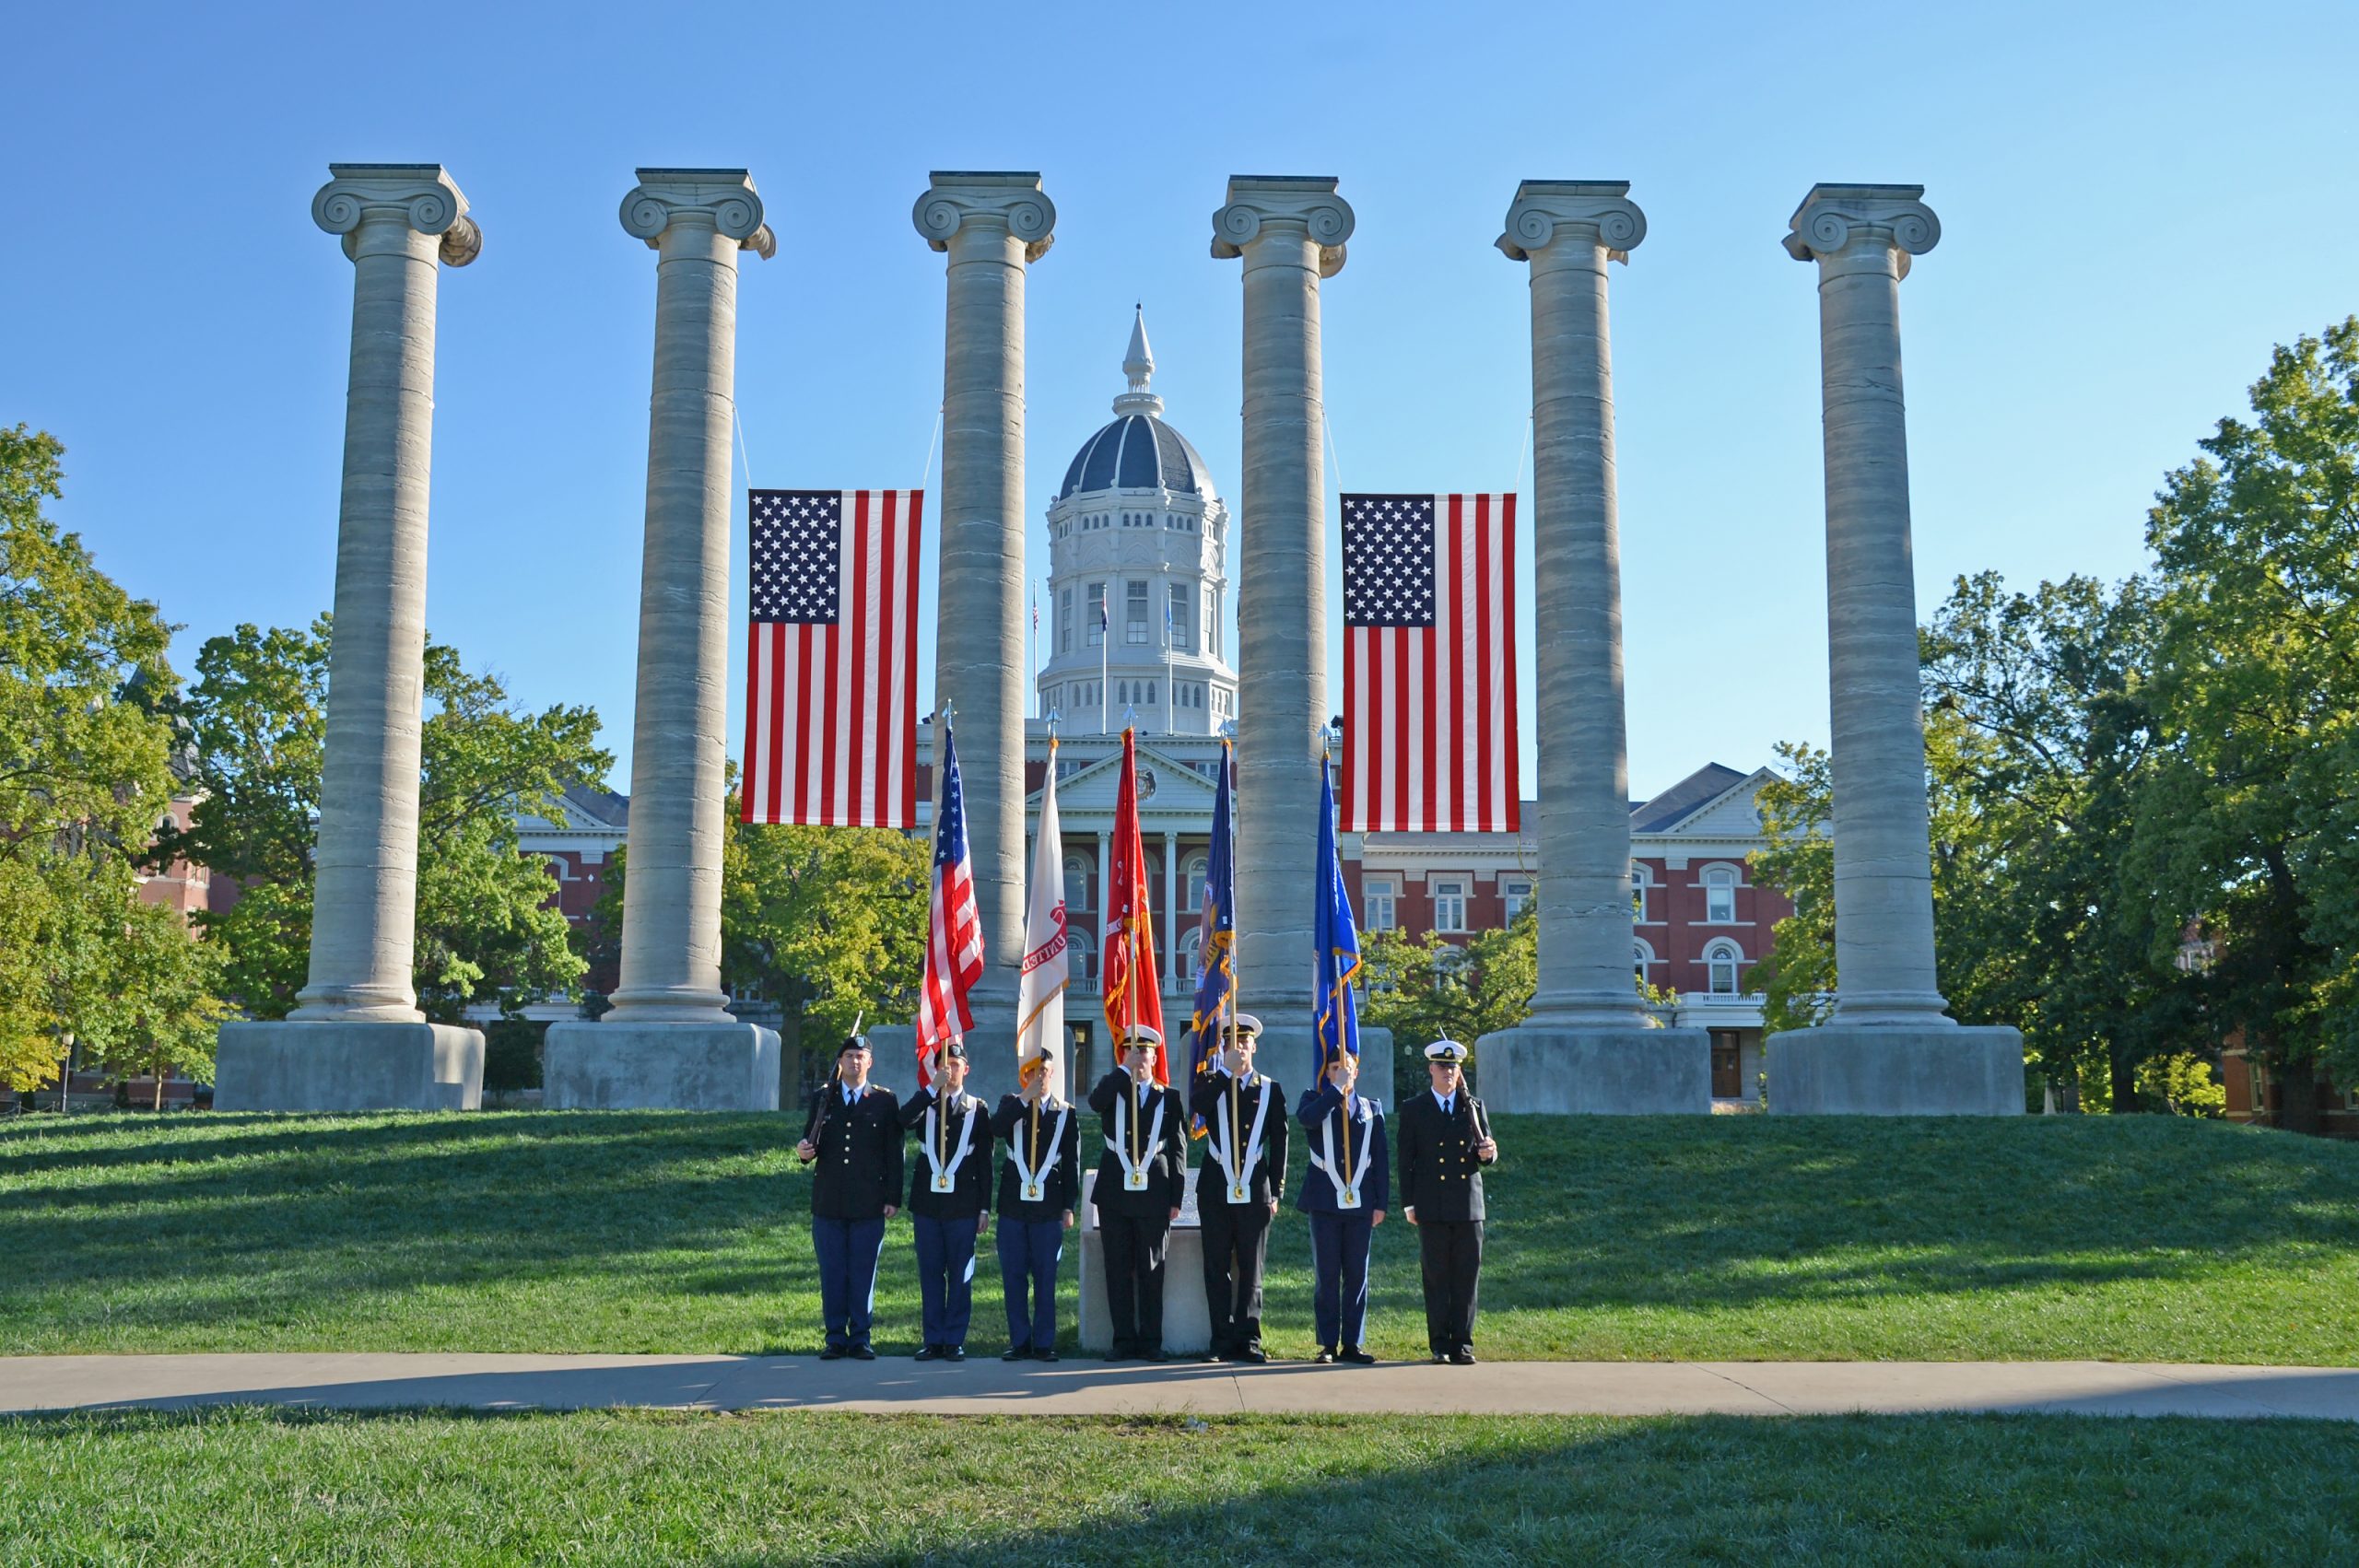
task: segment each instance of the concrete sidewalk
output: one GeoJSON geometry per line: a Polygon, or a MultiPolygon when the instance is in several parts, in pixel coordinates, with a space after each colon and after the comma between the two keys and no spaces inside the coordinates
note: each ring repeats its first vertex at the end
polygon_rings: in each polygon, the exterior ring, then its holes
{"type": "Polygon", "coordinates": [[[0,1412],[253,1404],[350,1410],[437,1407],[496,1410],[635,1407],[712,1410],[788,1409],[967,1415],[1122,1415],[1154,1413],[1813,1414],[1999,1411],[2252,1418],[2286,1416],[2359,1421],[2359,1369],[2115,1363],[1487,1363],[1470,1368],[1396,1362],[1366,1368],[1285,1363],[1253,1368],[1200,1364],[1004,1363],[985,1355],[957,1365],[895,1360],[824,1363],[806,1357],[266,1353],[0,1358],[0,1412]]]}

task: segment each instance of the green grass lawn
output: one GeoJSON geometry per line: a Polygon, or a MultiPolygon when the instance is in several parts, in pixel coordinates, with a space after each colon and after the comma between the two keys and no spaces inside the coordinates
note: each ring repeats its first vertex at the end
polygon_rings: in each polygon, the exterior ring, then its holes
{"type": "Polygon", "coordinates": [[[724,1564],[911,1562],[1719,1562],[2232,1563],[2351,1562],[2359,1552],[2359,1433],[2343,1423],[2021,1417],[1606,1419],[1567,1418],[1093,1420],[623,1413],[487,1417],[215,1411],[183,1416],[142,1413],[0,1421],[0,1564],[76,1562],[471,1563],[502,1562],[724,1564]]]}
{"type": "MultiPolygon", "coordinates": [[[[1720,1118],[1501,1118],[1478,1345],[1489,1356],[1594,1358],[2082,1358],[2359,1364],[2359,1147],[2174,1117],[2030,1117],[2001,1121],[1720,1118]]],[[[781,1352],[818,1348],[816,1289],[792,1117],[652,1113],[295,1117],[207,1114],[20,1118],[0,1126],[0,1353],[262,1350],[414,1350],[781,1352]]],[[[1414,1234],[1395,1216],[1378,1231],[1372,1344],[1387,1356],[1423,1353],[1414,1234]]],[[[1274,1354],[1311,1350],[1307,1223],[1288,1211],[1274,1234],[1266,1321],[1274,1354]]],[[[879,1348],[914,1351],[919,1312],[907,1222],[889,1226],[879,1291],[879,1348]]],[[[975,1348],[996,1350],[1003,1326],[994,1259],[978,1265],[975,1348]]],[[[1067,1336],[1074,1251],[1065,1273],[1067,1336]]]]}

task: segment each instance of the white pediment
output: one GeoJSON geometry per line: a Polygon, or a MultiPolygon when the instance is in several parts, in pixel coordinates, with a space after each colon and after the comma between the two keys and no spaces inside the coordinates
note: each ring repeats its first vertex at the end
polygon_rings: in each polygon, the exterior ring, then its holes
{"type": "MultiPolygon", "coordinates": [[[[1144,816],[1176,812],[1201,816],[1208,823],[1216,795],[1216,783],[1183,761],[1165,755],[1150,745],[1140,744],[1136,754],[1140,809],[1144,816]]],[[[1118,806],[1121,758],[1118,750],[1057,783],[1060,816],[1112,816],[1118,806]]],[[[1027,799],[1027,806],[1037,814],[1040,792],[1036,790],[1027,799]]]]}
{"type": "Polygon", "coordinates": [[[1669,827],[1660,836],[1717,839],[1758,837],[1763,831],[1755,796],[1761,786],[1777,776],[1769,769],[1762,767],[1669,827]]]}

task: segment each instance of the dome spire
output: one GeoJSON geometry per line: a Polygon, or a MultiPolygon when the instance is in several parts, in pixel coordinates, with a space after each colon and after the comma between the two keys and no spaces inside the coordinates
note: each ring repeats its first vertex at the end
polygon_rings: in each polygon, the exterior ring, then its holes
{"type": "Polygon", "coordinates": [[[1117,415],[1144,414],[1158,417],[1164,411],[1164,401],[1149,390],[1155,364],[1144,325],[1143,304],[1134,306],[1134,320],[1122,369],[1128,380],[1128,391],[1114,400],[1113,408],[1117,415]]]}

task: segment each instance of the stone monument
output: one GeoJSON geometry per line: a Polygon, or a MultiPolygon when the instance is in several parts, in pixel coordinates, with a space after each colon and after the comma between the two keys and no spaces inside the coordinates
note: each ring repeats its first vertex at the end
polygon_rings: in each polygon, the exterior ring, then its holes
{"type": "Polygon", "coordinates": [[[1911,262],[1935,246],[1941,230],[1918,185],[1818,184],[1793,216],[1783,246],[1796,260],[1817,263],[1821,317],[1832,728],[1837,1000],[1824,1026],[1778,1035],[1771,1043],[1770,1111],[1781,1114],[2022,1114],[2025,1108],[2021,1035],[2011,1027],[1962,1027],[1950,1018],[1937,987],[1898,315],[1898,287],[1911,262]]]}
{"type": "Polygon", "coordinates": [[[353,323],[309,977],[286,1022],[225,1024],[218,1041],[215,1105],[225,1110],[470,1109],[480,1104],[484,1039],[475,1029],[426,1023],[413,984],[436,303],[440,265],[464,266],[480,252],[481,235],[456,184],[440,165],[335,164],[311,206],[316,223],[340,238],[356,272],[353,323]]]}
{"type": "Polygon", "coordinates": [[[1499,1111],[1604,1114],[1709,1113],[1709,1039],[1706,1030],[1653,1027],[1634,986],[1634,935],[1607,273],[1645,238],[1646,221],[1623,181],[1524,181],[1519,188],[1496,248],[1529,267],[1532,327],[1539,798],[1538,987],[1528,1022],[1477,1041],[1474,1067],[1485,1102],[1499,1111]]]}
{"type": "Polygon", "coordinates": [[[622,227],[659,254],[626,895],[619,977],[612,1011],[595,1023],[559,1023],[548,1030],[544,1050],[545,1103],[556,1108],[777,1109],[780,1045],[776,1032],[733,1019],[720,978],[722,873],[725,791],[724,708],[728,639],[735,307],[740,250],[769,258],[776,248],[758,194],[744,169],[642,169],[621,207],[622,227]]]}

